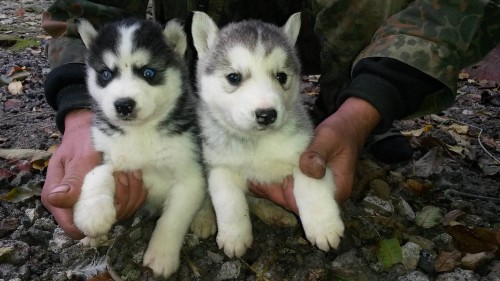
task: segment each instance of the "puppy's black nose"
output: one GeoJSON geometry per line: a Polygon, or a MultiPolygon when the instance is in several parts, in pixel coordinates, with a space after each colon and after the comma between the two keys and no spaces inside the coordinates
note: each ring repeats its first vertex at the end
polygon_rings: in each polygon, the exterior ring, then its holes
{"type": "Polygon", "coordinates": [[[131,115],[131,114],[134,110],[136,104],[134,100],[130,98],[120,98],[114,102],[114,105],[117,113],[121,116],[126,117],[131,115]]]}
{"type": "Polygon", "coordinates": [[[258,124],[263,125],[268,125],[274,123],[277,117],[277,111],[273,108],[267,108],[265,109],[257,109],[255,112],[256,119],[258,124]]]}

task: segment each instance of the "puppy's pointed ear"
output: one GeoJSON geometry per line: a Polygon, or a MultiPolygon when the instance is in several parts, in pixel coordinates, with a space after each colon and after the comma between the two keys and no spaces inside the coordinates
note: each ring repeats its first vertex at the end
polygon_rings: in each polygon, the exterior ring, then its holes
{"type": "Polygon", "coordinates": [[[294,45],[296,42],[300,31],[301,25],[301,13],[299,12],[290,16],[286,23],[282,28],[282,29],[287,36],[291,41],[294,45]]]}
{"type": "Polygon", "coordinates": [[[179,21],[175,20],[170,20],[166,25],[163,33],[165,35],[167,42],[174,50],[177,53],[183,58],[185,54],[187,49],[187,37],[182,25],[179,21]]]}
{"type": "Polygon", "coordinates": [[[77,29],[83,42],[87,48],[89,48],[91,44],[97,36],[97,32],[90,22],[84,19],[76,19],[77,29]]]}
{"type": "Polygon", "coordinates": [[[206,14],[202,12],[195,12],[193,16],[192,25],[192,30],[193,42],[196,49],[198,53],[199,58],[203,57],[208,49],[213,45],[218,32],[218,28],[215,22],[206,14]]]}

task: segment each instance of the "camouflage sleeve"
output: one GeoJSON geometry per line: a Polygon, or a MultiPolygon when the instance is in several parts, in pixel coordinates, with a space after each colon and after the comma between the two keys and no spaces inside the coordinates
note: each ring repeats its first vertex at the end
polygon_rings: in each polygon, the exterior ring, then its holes
{"type": "Polygon", "coordinates": [[[360,53],[355,60],[353,67],[359,62],[366,58],[386,57],[395,59],[413,67],[441,82],[447,89],[426,95],[420,107],[412,116],[421,115],[439,111],[451,105],[454,101],[456,92],[458,75],[461,69],[481,59],[499,43],[500,33],[500,1],[476,0],[459,0],[455,1],[437,0],[419,0],[412,3],[406,8],[390,17],[376,32],[372,39],[371,44],[360,53]]]}

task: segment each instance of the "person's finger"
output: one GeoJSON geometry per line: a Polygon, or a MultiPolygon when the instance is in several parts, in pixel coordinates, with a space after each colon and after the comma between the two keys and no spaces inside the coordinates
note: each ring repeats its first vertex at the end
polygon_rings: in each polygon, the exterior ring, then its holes
{"type": "Polygon", "coordinates": [[[300,156],[299,166],[302,172],[306,175],[313,178],[320,179],[324,177],[327,166],[327,162],[332,153],[332,145],[333,133],[329,126],[323,123],[316,128],[315,135],[312,142],[304,152],[300,156]]]}
{"type": "Polygon", "coordinates": [[[289,210],[293,212],[299,216],[299,212],[298,208],[293,192],[293,177],[291,176],[286,176],[283,182],[283,196],[285,200],[288,211],[289,210]]]}
{"type": "Polygon", "coordinates": [[[65,232],[66,233],[74,239],[79,239],[77,240],[84,238],[85,236],[77,227],[74,223],[73,220],[73,214],[72,209],[66,209],[50,207],[49,209],[59,226],[61,226],[65,232]]]}
{"type": "Polygon", "coordinates": [[[116,216],[118,220],[123,219],[125,213],[130,199],[130,191],[129,180],[126,172],[116,172],[113,174],[115,181],[115,200],[116,216]]]}
{"type": "MultiPolygon", "coordinates": [[[[142,173],[139,171],[130,172],[124,173],[127,177],[128,190],[128,194],[124,195],[125,200],[120,203],[120,211],[117,210],[117,218],[119,220],[131,217],[142,204],[145,200],[147,196],[147,191],[144,187],[142,177],[142,173]]],[[[121,198],[117,196],[117,201],[121,198]]]]}

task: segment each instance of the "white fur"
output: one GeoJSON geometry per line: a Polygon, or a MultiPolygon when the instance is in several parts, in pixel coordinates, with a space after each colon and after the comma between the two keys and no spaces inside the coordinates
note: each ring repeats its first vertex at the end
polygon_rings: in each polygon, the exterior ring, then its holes
{"type": "MultiPolygon", "coordinates": [[[[241,257],[253,241],[249,213],[249,208],[245,194],[249,180],[264,183],[280,183],[288,175],[294,175],[294,194],[300,213],[300,218],[308,240],[319,248],[325,251],[337,247],[344,230],[338,206],[334,199],[335,187],[332,172],[328,169],[325,177],[319,180],[307,177],[298,168],[300,154],[306,149],[312,138],[312,126],[302,105],[299,96],[300,75],[285,67],[284,63],[288,54],[279,46],[266,55],[262,42],[253,51],[242,43],[228,50],[225,56],[231,63],[230,69],[217,70],[209,75],[202,70],[208,65],[212,66],[218,62],[212,60],[211,53],[219,32],[207,14],[196,12],[193,19],[193,27],[194,44],[199,54],[198,71],[198,87],[201,100],[199,115],[203,138],[203,150],[204,158],[209,168],[209,190],[216,212],[218,227],[217,243],[229,257],[241,257]],[[279,113],[276,121],[267,127],[259,125],[255,119],[255,109],[273,107],[279,113]],[[227,82],[226,75],[233,72],[242,73],[244,83],[238,86],[233,86],[227,82]],[[284,85],[280,85],[274,76],[277,71],[284,72],[288,75],[288,80],[284,85]]],[[[281,30],[294,45],[300,29],[300,14],[294,14],[281,30]]]]}
{"type": "MultiPolygon", "coordinates": [[[[151,58],[147,50],[132,51],[131,40],[132,33],[137,27],[122,29],[118,55],[109,52],[103,56],[109,69],[116,67],[121,70],[121,76],[102,89],[95,81],[95,70],[88,66],[88,90],[109,120],[127,133],[110,135],[104,133],[96,127],[92,127],[92,136],[96,150],[103,152],[103,164],[95,168],[85,177],[80,197],[74,208],[74,220],[79,229],[90,238],[85,240],[88,244],[95,246],[106,237],[111,227],[116,221],[116,213],[114,203],[115,190],[114,171],[142,170],[144,186],[148,189],[147,203],[149,207],[160,210],[161,214],[144,256],[144,264],[150,267],[155,274],[167,277],[178,269],[180,251],[187,231],[198,210],[203,206],[194,222],[192,229],[203,238],[215,233],[215,219],[209,204],[203,202],[206,192],[206,186],[202,167],[197,161],[195,138],[189,134],[168,134],[164,131],[159,131],[157,125],[173,107],[182,92],[182,80],[179,70],[173,67],[166,71],[166,86],[152,86],[132,74],[131,65],[146,65],[151,58]],[[118,118],[113,105],[114,101],[125,97],[134,99],[137,104],[137,118],[132,121],[125,121],[118,118]]],[[[174,23],[166,26],[164,34],[175,49],[182,56],[185,51],[185,34],[174,23]]],[[[79,30],[84,38],[95,38],[95,31],[89,23],[80,24],[79,30]]]]}

